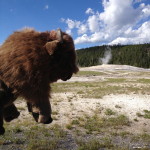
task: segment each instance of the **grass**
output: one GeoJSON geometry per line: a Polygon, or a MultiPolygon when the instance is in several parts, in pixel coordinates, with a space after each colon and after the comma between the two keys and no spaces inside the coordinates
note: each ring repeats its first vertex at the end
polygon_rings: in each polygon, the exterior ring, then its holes
{"type": "Polygon", "coordinates": [[[67,124],[66,127],[68,130],[72,130],[73,128],[72,124],[67,124]]]}
{"type": "Polygon", "coordinates": [[[104,82],[115,83],[123,83],[128,81],[124,78],[105,78],[108,79],[104,82]]]}
{"type": "Polygon", "coordinates": [[[149,119],[150,119],[150,111],[146,110],[142,110],[144,111],[144,118],[149,119]]]}
{"type": "Polygon", "coordinates": [[[40,149],[45,150],[54,150],[58,147],[59,141],[66,137],[66,132],[63,130],[62,130],[60,126],[56,125],[52,126],[54,127],[48,128],[36,126],[34,126],[29,130],[28,131],[25,135],[29,138],[28,143],[28,145],[27,150],[33,150],[35,149],[42,150],[40,149]]]}
{"type": "Polygon", "coordinates": [[[126,131],[123,131],[119,133],[120,136],[124,138],[129,136],[130,134],[131,136],[131,133],[126,131]]]}
{"type": "Polygon", "coordinates": [[[143,142],[144,144],[144,142],[149,143],[150,143],[150,134],[146,133],[142,133],[142,134],[135,135],[132,137],[132,141],[138,141],[142,140],[143,142]]]}
{"type": "Polygon", "coordinates": [[[79,140],[77,140],[77,142],[79,146],[78,150],[99,150],[101,148],[111,148],[115,146],[113,145],[110,138],[104,138],[100,140],[94,138],[94,139],[89,140],[88,142],[81,139],[79,140]]]}
{"type": "Polygon", "coordinates": [[[137,112],[136,115],[139,117],[144,117],[146,119],[150,119],[150,111],[148,110],[143,110],[142,114],[141,112],[137,112]]]}
{"type": "Polygon", "coordinates": [[[139,117],[143,117],[143,115],[139,112],[138,112],[135,114],[139,117]]]}
{"type": "Polygon", "coordinates": [[[57,140],[56,139],[50,140],[43,140],[41,139],[39,143],[39,139],[31,139],[28,144],[27,149],[28,150],[35,150],[33,149],[40,150],[56,150],[57,146],[57,141],[56,143],[57,140]]]}
{"type": "MultiPolygon", "coordinates": [[[[136,83],[138,83],[138,81],[128,81],[127,79],[121,78],[107,78],[109,79],[103,81],[97,80],[99,81],[83,82],[72,82],[74,83],[69,82],[57,83],[52,84],[52,88],[54,93],[59,93],[72,92],[76,93],[82,97],[85,98],[101,98],[106,95],[113,94],[127,94],[131,93],[138,94],[140,93],[145,94],[149,93],[150,89],[150,87],[144,86],[143,84],[139,86],[136,86],[136,83]]],[[[67,100],[71,101],[71,98],[67,100]]]]}
{"type": "MultiPolygon", "coordinates": [[[[86,129],[86,133],[91,134],[95,132],[100,133],[104,132],[107,129],[109,131],[108,129],[111,128],[109,129],[114,129],[124,126],[128,126],[130,125],[130,121],[129,121],[128,117],[127,117],[124,115],[118,115],[114,117],[103,117],[100,115],[96,113],[96,112],[95,110],[95,114],[91,115],[91,116],[86,114],[83,118],[79,120],[80,119],[76,120],[73,120],[71,124],[69,124],[69,129],[72,129],[72,126],[75,125],[81,128],[86,129]]],[[[67,128],[68,130],[68,125],[67,128]]]]}
{"type": "Polygon", "coordinates": [[[150,84],[150,79],[141,78],[143,79],[138,79],[137,82],[146,84],[150,84]]]}
{"type": "Polygon", "coordinates": [[[105,110],[105,115],[112,116],[110,115],[115,115],[117,113],[112,110],[108,108],[108,109],[105,110]]]}
{"type": "Polygon", "coordinates": [[[15,147],[20,147],[17,149],[35,150],[56,150],[59,144],[59,140],[60,141],[66,137],[66,131],[65,131],[58,125],[54,125],[53,127],[47,128],[43,125],[32,125],[32,122],[29,127],[28,125],[28,129],[25,129],[22,125],[22,124],[14,126],[9,126],[8,130],[6,131],[5,135],[1,136],[0,137],[0,150],[2,145],[2,147],[4,147],[16,145],[15,147]]]}
{"type": "Polygon", "coordinates": [[[150,143],[150,134],[144,133],[138,136],[144,141],[145,142],[146,142],[150,143]]]}
{"type": "Polygon", "coordinates": [[[79,125],[80,123],[80,121],[78,120],[72,120],[71,124],[74,125],[79,125]]]}

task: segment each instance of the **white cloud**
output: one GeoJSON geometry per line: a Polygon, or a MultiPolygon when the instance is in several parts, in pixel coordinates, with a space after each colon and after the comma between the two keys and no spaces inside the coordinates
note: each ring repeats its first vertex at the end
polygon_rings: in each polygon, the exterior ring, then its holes
{"type": "Polygon", "coordinates": [[[78,34],[82,34],[86,33],[88,29],[86,24],[81,24],[78,29],[78,34]]]}
{"type": "Polygon", "coordinates": [[[70,19],[68,19],[65,21],[68,26],[69,29],[78,28],[80,24],[80,21],[74,21],[70,19]]]}
{"type": "Polygon", "coordinates": [[[100,13],[100,18],[102,22],[104,22],[105,25],[111,27],[115,30],[122,28],[122,26],[128,26],[134,24],[135,24],[138,19],[139,13],[140,15],[140,10],[136,9],[133,8],[132,4],[132,0],[123,0],[125,1],[117,0],[108,0],[110,1],[104,0],[103,3],[104,8],[104,12],[100,13]]]}
{"type": "Polygon", "coordinates": [[[72,35],[72,33],[71,29],[67,29],[66,32],[67,33],[70,35],[72,35]]]}
{"type": "Polygon", "coordinates": [[[90,42],[90,40],[87,34],[83,34],[83,35],[75,39],[75,44],[88,43],[90,42]]]}
{"type": "Polygon", "coordinates": [[[66,22],[68,24],[68,28],[71,29],[73,29],[75,26],[75,21],[71,20],[72,19],[67,19],[66,22]]]}
{"type": "Polygon", "coordinates": [[[150,5],[145,6],[142,10],[143,13],[146,17],[150,16],[150,5]]]}
{"type": "MultiPolygon", "coordinates": [[[[61,18],[61,22],[63,22],[67,24],[67,27],[66,32],[71,35],[72,33],[72,29],[76,28],[80,28],[78,27],[82,24],[80,23],[82,22],[70,19],[67,19],[61,18]]],[[[84,32],[80,31],[78,32],[82,33],[84,32]]]]}
{"type": "Polygon", "coordinates": [[[148,22],[143,23],[141,27],[140,27],[136,30],[127,29],[129,30],[127,31],[125,36],[123,37],[118,37],[108,44],[119,44],[117,43],[126,44],[133,44],[133,43],[137,44],[142,43],[146,43],[150,42],[150,21],[148,22]]]}
{"type": "Polygon", "coordinates": [[[90,8],[88,8],[85,13],[88,14],[94,14],[94,11],[90,8]]]}
{"type": "Polygon", "coordinates": [[[93,43],[101,41],[105,41],[106,37],[104,37],[108,35],[104,35],[104,34],[100,32],[96,32],[88,36],[87,34],[83,34],[83,35],[75,39],[75,44],[89,43],[93,43]]]}
{"type": "Polygon", "coordinates": [[[90,15],[87,21],[89,28],[90,31],[93,32],[98,32],[99,30],[99,17],[98,19],[97,15],[92,15],[91,17],[90,15]]]}
{"type": "Polygon", "coordinates": [[[76,31],[75,44],[94,43],[98,43],[96,42],[102,43],[102,42],[111,44],[115,44],[122,43],[120,44],[137,43],[143,43],[150,42],[150,21],[149,23],[148,19],[150,16],[150,5],[143,2],[145,1],[141,0],[123,0],[125,1],[117,0],[103,0],[102,3],[104,10],[103,12],[98,11],[94,13],[93,9],[89,8],[85,12],[88,16],[86,20],[80,21],[69,19],[63,19],[63,23],[64,21],[67,25],[67,27],[66,32],[71,33],[76,31]],[[136,3],[136,7],[134,7],[135,2],[136,3]]]}

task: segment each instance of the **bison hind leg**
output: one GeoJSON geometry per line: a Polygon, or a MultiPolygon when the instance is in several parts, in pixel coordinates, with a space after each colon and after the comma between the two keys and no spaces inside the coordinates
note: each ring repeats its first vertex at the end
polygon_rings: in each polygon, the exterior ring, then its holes
{"type": "Polygon", "coordinates": [[[5,132],[5,130],[3,126],[0,126],[0,135],[3,135],[5,132]]]}
{"type": "Polygon", "coordinates": [[[1,106],[0,108],[0,135],[3,135],[5,132],[5,130],[3,126],[3,112],[1,106]]]}
{"type": "Polygon", "coordinates": [[[6,122],[9,122],[13,120],[14,119],[18,118],[20,114],[20,112],[19,112],[14,104],[12,104],[10,105],[5,108],[4,107],[3,114],[4,118],[6,122]]]}

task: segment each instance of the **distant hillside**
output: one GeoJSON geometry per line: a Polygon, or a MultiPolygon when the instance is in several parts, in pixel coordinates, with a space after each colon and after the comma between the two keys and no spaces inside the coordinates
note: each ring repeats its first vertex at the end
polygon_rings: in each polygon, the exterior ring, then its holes
{"type": "Polygon", "coordinates": [[[107,45],[91,47],[78,50],[77,51],[78,62],[79,66],[83,67],[94,66],[94,65],[107,64],[105,63],[111,64],[128,65],[145,68],[150,68],[150,44],[140,44],[136,45],[116,45],[110,46],[108,47],[107,45]]]}

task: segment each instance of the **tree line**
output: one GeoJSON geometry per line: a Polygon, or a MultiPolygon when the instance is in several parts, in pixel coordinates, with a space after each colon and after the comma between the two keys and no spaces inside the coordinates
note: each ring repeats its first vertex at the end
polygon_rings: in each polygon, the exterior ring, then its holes
{"type": "Polygon", "coordinates": [[[105,45],[92,47],[80,49],[76,51],[77,53],[77,57],[78,65],[82,67],[85,67],[97,65],[101,65],[102,63],[102,58],[105,59],[106,51],[108,51],[108,46],[111,53],[111,57],[108,63],[109,64],[110,64],[129,65],[139,67],[146,68],[150,68],[150,43],[146,43],[148,44],[127,45],[113,45],[109,46],[105,45]]]}

